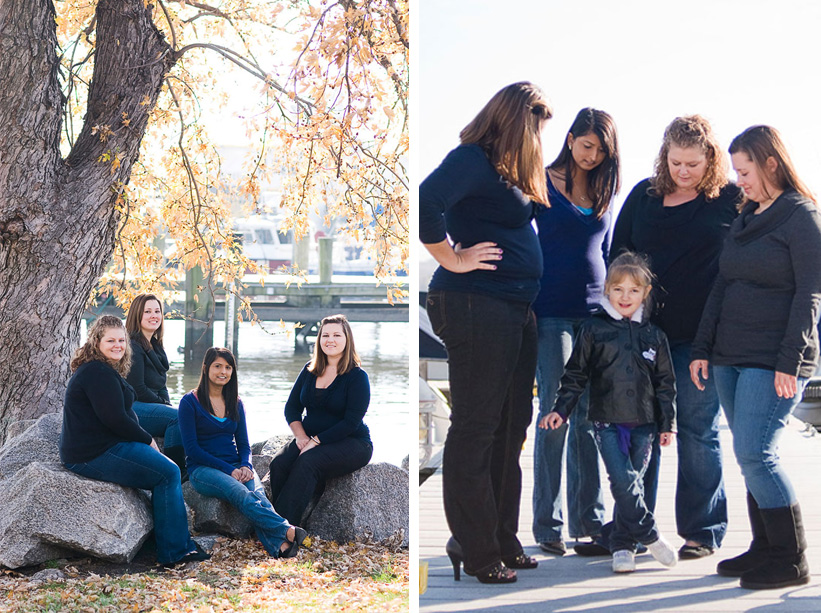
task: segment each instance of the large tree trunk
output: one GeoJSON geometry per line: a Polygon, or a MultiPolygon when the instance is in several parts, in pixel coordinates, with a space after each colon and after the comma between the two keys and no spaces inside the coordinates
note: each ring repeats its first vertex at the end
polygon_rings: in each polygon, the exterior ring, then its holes
{"type": "Polygon", "coordinates": [[[154,108],[164,77],[173,62],[173,53],[154,23],[144,0],[100,0],[97,6],[95,63],[84,127],[67,160],[60,157],[59,145],[63,103],[59,82],[55,14],[51,0],[0,0],[0,444],[11,422],[61,410],[71,356],[78,345],[80,319],[90,293],[113,252],[119,218],[117,201],[137,156],[150,111],[154,108]]]}

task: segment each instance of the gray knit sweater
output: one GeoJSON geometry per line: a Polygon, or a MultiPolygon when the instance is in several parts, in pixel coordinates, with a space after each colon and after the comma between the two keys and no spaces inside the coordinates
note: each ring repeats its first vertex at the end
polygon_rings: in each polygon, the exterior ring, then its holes
{"type": "Polygon", "coordinates": [[[718,365],[765,368],[801,377],[809,377],[814,374],[819,352],[817,324],[821,299],[821,214],[813,203],[793,190],[782,193],[769,208],[759,215],[754,214],[759,203],[749,202],[731,226],[719,263],[719,274],[708,299],[692,349],[692,359],[708,359],[718,365]]]}

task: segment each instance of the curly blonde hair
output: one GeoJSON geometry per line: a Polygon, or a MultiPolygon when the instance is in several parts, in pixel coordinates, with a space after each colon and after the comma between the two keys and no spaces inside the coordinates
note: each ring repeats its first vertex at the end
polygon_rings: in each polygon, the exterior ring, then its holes
{"type": "Polygon", "coordinates": [[[130,342],[125,342],[125,349],[123,357],[117,361],[107,359],[100,350],[100,341],[109,329],[121,329],[128,340],[128,335],[121,319],[111,315],[105,315],[96,319],[88,329],[87,339],[84,345],[77,349],[71,361],[70,366],[72,373],[83,364],[95,360],[101,361],[110,365],[123,377],[127,376],[131,365],[132,354],[130,342]]]}
{"type": "Polygon", "coordinates": [[[662,145],[656,160],[650,188],[653,194],[660,197],[673,193],[677,188],[670,173],[667,158],[672,145],[684,148],[699,148],[707,158],[707,165],[704,177],[696,187],[697,192],[704,194],[709,201],[718,197],[722,188],[729,182],[727,177],[729,165],[709,122],[699,114],[675,118],[665,129],[662,145]]]}

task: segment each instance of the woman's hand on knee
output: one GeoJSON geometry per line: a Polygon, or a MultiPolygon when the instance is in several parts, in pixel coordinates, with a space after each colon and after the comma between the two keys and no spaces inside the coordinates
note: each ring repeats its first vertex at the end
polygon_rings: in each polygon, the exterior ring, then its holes
{"type": "Polygon", "coordinates": [[[301,452],[304,448],[307,444],[311,442],[310,438],[306,434],[301,436],[296,436],[295,438],[297,447],[301,452]]]}
{"type": "Polygon", "coordinates": [[[309,438],[308,442],[305,446],[301,448],[300,453],[300,455],[318,446],[313,440],[309,438]]]}

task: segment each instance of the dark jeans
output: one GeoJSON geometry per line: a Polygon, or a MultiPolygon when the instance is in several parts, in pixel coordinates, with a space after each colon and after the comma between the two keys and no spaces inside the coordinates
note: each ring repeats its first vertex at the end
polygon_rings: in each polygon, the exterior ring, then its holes
{"type": "Polygon", "coordinates": [[[628,550],[635,551],[635,543],[650,544],[658,540],[659,536],[655,520],[644,499],[644,477],[652,455],[654,443],[657,436],[657,427],[654,423],[634,427],[630,431],[629,454],[625,454],[619,447],[619,435],[615,424],[595,424],[596,440],[610,480],[611,490],[615,503],[615,519],[613,529],[609,536],[609,546],[611,551],[628,550]]]}
{"type": "Polygon", "coordinates": [[[434,331],[444,341],[448,354],[451,400],[451,421],[443,452],[443,495],[445,512],[451,532],[463,548],[465,569],[475,572],[523,550],[517,535],[521,490],[521,472],[519,460],[527,428],[532,418],[532,395],[537,359],[537,337],[535,316],[527,303],[507,301],[483,295],[435,290],[428,295],[427,309],[434,331]]]}
{"type": "Polygon", "coordinates": [[[152,507],[158,562],[162,564],[176,561],[195,549],[195,545],[189,534],[186,511],[183,499],[179,468],[168,458],[146,444],[135,442],[124,442],[115,445],[89,462],[64,464],[66,468],[87,478],[116,483],[124,486],[152,490],[152,507]]]}
{"type": "Polygon", "coordinates": [[[372,456],[373,448],[372,443],[366,439],[349,437],[340,441],[331,443],[323,443],[300,455],[295,439],[279,451],[270,463],[271,500],[277,513],[288,520],[290,524],[300,526],[306,508],[318,489],[323,487],[327,479],[351,473],[368,464],[372,456]]]}

